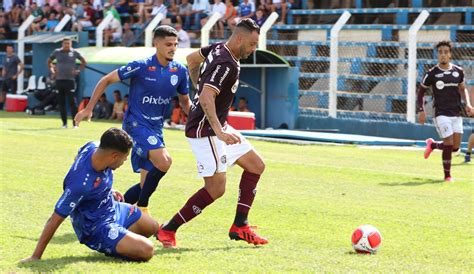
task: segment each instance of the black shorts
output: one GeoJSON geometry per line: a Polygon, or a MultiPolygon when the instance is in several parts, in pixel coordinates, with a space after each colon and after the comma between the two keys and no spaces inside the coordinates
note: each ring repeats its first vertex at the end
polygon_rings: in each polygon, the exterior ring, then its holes
{"type": "Polygon", "coordinates": [[[1,91],[8,93],[10,93],[15,94],[17,90],[17,79],[4,79],[2,83],[2,87],[1,91]]]}

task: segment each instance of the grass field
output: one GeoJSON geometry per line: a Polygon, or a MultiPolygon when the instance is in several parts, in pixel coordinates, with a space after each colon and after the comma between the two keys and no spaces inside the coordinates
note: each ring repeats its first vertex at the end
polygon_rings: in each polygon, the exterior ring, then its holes
{"type": "MultiPolygon", "coordinates": [[[[105,129],[119,124],[104,122],[82,123],[80,129],[59,129],[60,121],[58,117],[36,117],[0,112],[0,176],[1,180],[0,201],[0,272],[143,272],[348,272],[474,272],[474,221],[473,216],[474,166],[462,164],[462,157],[453,157],[453,176],[457,181],[449,185],[442,182],[441,154],[437,152],[428,160],[423,160],[422,150],[409,150],[326,145],[309,145],[303,146],[256,141],[251,142],[266,160],[266,171],[259,184],[257,197],[250,215],[251,223],[258,226],[261,234],[269,238],[270,244],[260,248],[227,239],[227,232],[233,220],[241,170],[237,168],[229,170],[227,194],[204,211],[201,215],[178,231],[177,237],[179,249],[166,251],[153,239],[156,249],[154,258],[149,263],[130,263],[106,257],[79,244],[68,220],[64,222],[47,248],[41,261],[24,265],[17,264],[20,259],[30,256],[46,221],[62,191],[62,181],[70,166],[78,148],[90,140],[97,140],[105,129]],[[381,231],[383,238],[382,246],[377,255],[359,255],[352,251],[350,240],[351,233],[359,224],[373,224],[381,231]]],[[[158,188],[151,200],[151,213],[160,223],[169,219],[203,183],[196,176],[194,159],[182,131],[165,131],[165,141],[173,159],[173,166],[158,188]]],[[[123,192],[139,179],[128,162],[115,172],[115,188],[123,192]]]]}

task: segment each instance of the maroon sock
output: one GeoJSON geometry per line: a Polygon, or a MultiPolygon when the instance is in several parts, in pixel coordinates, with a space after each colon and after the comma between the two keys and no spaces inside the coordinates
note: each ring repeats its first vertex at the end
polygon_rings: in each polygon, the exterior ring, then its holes
{"type": "Polygon", "coordinates": [[[434,142],[431,144],[431,148],[434,149],[436,149],[443,150],[444,146],[443,142],[434,142]]]}
{"type": "Polygon", "coordinates": [[[210,195],[205,188],[202,188],[192,196],[189,199],[183,207],[172,219],[163,229],[176,231],[182,224],[188,222],[201,213],[203,209],[213,202],[214,200],[210,195]]]}
{"type": "Polygon", "coordinates": [[[451,164],[452,152],[453,146],[451,146],[445,145],[443,148],[442,156],[445,178],[450,177],[451,177],[450,172],[451,164]]]}
{"type": "Polygon", "coordinates": [[[235,225],[239,226],[243,226],[248,223],[247,219],[248,213],[253,203],[256,193],[256,187],[259,180],[260,179],[260,175],[244,171],[242,175],[239,187],[239,197],[236,211],[236,216],[234,222],[235,225]]]}

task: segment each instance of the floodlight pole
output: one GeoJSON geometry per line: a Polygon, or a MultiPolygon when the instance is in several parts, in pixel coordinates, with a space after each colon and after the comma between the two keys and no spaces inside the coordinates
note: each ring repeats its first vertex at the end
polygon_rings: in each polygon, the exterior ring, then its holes
{"type": "Polygon", "coordinates": [[[158,13],[149,24],[146,28],[145,31],[145,47],[153,47],[153,32],[154,30],[159,24],[163,18],[163,14],[160,12],[158,12],[158,13]]]}
{"type": "Polygon", "coordinates": [[[408,50],[408,63],[407,100],[407,121],[411,123],[416,123],[416,94],[417,72],[417,34],[419,30],[422,26],[430,14],[427,10],[423,10],[419,15],[413,24],[409,27],[408,50]]]}
{"type": "MultiPolygon", "coordinates": [[[[23,39],[25,37],[25,33],[26,31],[33,22],[35,18],[33,15],[30,15],[20,26],[18,30],[18,56],[22,63],[24,64],[25,46],[23,39]]],[[[16,93],[20,95],[23,91],[24,85],[24,71],[18,75],[17,80],[17,89],[16,93]]]]}
{"type": "Polygon", "coordinates": [[[330,34],[330,66],[329,89],[329,105],[328,109],[329,113],[329,117],[336,118],[337,116],[337,93],[338,63],[338,47],[339,33],[342,28],[347,22],[352,15],[348,11],[344,11],[344,13],[340,16],[338,20],[331,29],[330,34]]]}
{"type": "Polygon", "coordinates": [[[201,32],[201,47],[203,47],[209,45],[209,42],[210,32],[212,28],[222,16],[223,15],[217,12],[216,12],[211,15],[211,16],[204,26],[202,27],[201,32]]]}

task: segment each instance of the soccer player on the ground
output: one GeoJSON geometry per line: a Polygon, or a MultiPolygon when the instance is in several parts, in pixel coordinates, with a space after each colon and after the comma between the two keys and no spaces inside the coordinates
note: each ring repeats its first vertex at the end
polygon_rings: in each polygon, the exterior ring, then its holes
{"type": "Polygon", "coordinates": [[[41,259],[43,252],[59,226],[69,215],[78,240],[92,249],[108,255],[131,260],[148,261],[153,255],[154,248],[152,242],[147,238],[156,233],[159,224],[149,216],[143,213],[135,206],[120,202],[124,198],[119,192],[112,189],[113,179],[113,171],[121,166],[128,157],[132,144],[131,138],[125,131],[115,128],[111,128],[102,135],[100,143],[90,142],[81,147],[72,165],[63,182],[63,194],[57,202],[53,213],[46,223],[32,256],[20,262],[28,262],[41,259]]]}
{"type": "Polygon", "coordinates": [[[178,32],[170,26],[158,26],[154,32],[154,44],[156,48],[156,54],[144,60],[134,61],[104,76],[98,83],[86,108],[77,114],[75,119],[77,123],[86,118],[90,118],[95,105],[108,86],[116,82],[131,78],[129,93],[129,106],[124,116],[123,127],[131,136],[134,142],[131,159],[133,170],[141,173],[140,183],[133,186],[125,193],[125,201],[132,204],[137,203],[144,213],[148,213],[149,198],[156,189],[159,182],[171,166],[171,158],[165,147],[163,136],[163,118],[169,108],[172,98],[178,93],[179,101],[183,110],[187,114],[189,110],[190,102],[188,91],[188,77],[187,68],[173,59],[178,43],[178,32]]]}
{"type": "Polygon", "coordinates": [[[176,246],[175,233],[181,225],[188,222],[202,212],[204,208],[223,195],[225,191],[227,166],[238,165],[244,169],[239,186],[239,196],[235,219],[229,233],[230,238],[236,240],[242,240],[255,245],[262,245],[268,243],[267,239],[260,236],[248,225],[247,217],[256,193],[256,187],[265,166],[261,157],[243,136],[225,122],[239,82],[240,65],[239,60],[246,58],[255,51],[258,41],[260,29],[251,18],[240,21],[227,42],[214,44],[203,48],[191,54],[187,58],[191,79],[194,84],[198,83],[198,93],[194,99],[185,130],[194,155],[197,161],[198,175],[204,178],[204,187],[195,193],[167,224],[160,228],[157,239],[167,248],[176,246]]]}
{"type": "Polygon", "coordinates": [[[431,87],[433,92],[435,117],[434,124],[438,133],[443,140],[442,142],[435,142],[431,137],[425,141],[427,145],[424,154],[426,160],[434,149],[439,149],[443,151],[442,156],[444,172],[444,180],[451,183],[453,179],[450,172],[452,153],[458,150],[460,146],[463,130],[461,112],[461,96],[466,104],[466,112],[471,116],[474,112],[470,102],[469,95],[464,82],[464,73],[462,68],[451,63],[452,44],[448,41],[441,41],[436,46],[438,57],[438,64],[430,69],[425,75],[420,86],[417,101],[417,109],[419,112],[419,123],[424,124],[426,116],[424,110],[423,97],[426,89],[431,87]]]}
{"type": "Polygon", "coordinates": [[[465,156],[465,163],[467,163],[471,161],[471,158],[472,150],[474,146],[474,129],[472,134],[471,132],[471,134],[468,140],[468,145],[467,150],[465,156]]]}

